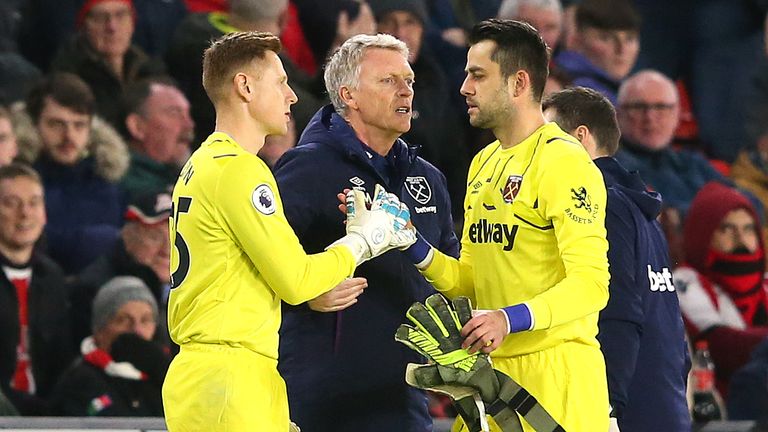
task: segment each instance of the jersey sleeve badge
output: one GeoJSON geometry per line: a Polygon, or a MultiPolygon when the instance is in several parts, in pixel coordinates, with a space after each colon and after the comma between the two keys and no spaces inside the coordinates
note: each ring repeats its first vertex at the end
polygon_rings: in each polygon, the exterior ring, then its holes
{"type": "Polygon", "coordinates": [[[276,205],[275,203],[276,199],[274,193],[268,184],[261,184],[255,188],[252,194],[252,204],[256,210],[265,215],[270,215],[276,212],[276,205]]]}

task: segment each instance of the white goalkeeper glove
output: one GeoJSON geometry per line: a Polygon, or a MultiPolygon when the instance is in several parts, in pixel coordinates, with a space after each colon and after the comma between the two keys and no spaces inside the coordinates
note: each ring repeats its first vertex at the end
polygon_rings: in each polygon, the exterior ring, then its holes
{"type": "Polygon", "coordinates": [[[400,202],[394,194],[387,193],[382,186],[377,184],[374,193],[374,198],[368,210],[367,204],[366,193],[359,190],[350,190],[346,196],[346,235],[329,246],[341,245],[347,247],[352,253],[355,258],[357,265],[392,249],[408,247],[416,241],[416,231],[412,226],[408,227],[410,220],[410,213],[406,205],[400,202]]]}

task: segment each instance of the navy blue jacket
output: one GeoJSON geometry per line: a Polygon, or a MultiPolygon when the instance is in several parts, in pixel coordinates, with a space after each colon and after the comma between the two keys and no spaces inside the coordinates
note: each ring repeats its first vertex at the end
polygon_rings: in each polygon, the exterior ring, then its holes
{"type": "MultiPolygon", "coordinates": [[[[425,432],[433,430],[424,394],[408,386],[404,381],[405,365],[410,362],[423,363],[419,355],[394,340],[395,330],[404,321],[407,308],[415,301],[422,301],[435,290],[419,273],[410,260],[399,251],[391,251],[358,267],[355,275],[367,278],[368,287],[352,307],[337,313],[321,313],[310,310],[306,304],[294,307],[283,305],[279,369],[287,384],[292,419],[306,432],[343,431],[377,432],[425,432]]],[[[458,256],[459,242],[455,235],[445,178],[436,168],[416,155],[416,150],[398,139],[386,159],[390,162],[389,181],[375,168],[373,161],[385,159],[366,151],[352,129],[329,105],[317,112],[302,135],[298,146],[285,154],[275,166],[275,173],[287,218],[308,254],[317,252],[344,235],[343,214],[338,210],[336,194],[346,188],[363,187],[370,195],[378,182],[410,207],[413,223],[428,242],[449,255],[458,256]]]]}
{"type": "Polygon", "coordinates": [[[690,363],[679,302],[673,285],[667,243],[661,228],[656,219],[662,206],[661,198],[657,192],[648,192],[645,185],[636,172],[629,173],[613,158],[606,157],[594,160],[604,177],[608,191],[606,220],[611,278],[609,288],[610,296],[607,307],[600,313],[598,337],[606,362],[610,401],[622,432],[646,431],[690,431],[691,427],[686,400],[686,379],[690,363]]]}

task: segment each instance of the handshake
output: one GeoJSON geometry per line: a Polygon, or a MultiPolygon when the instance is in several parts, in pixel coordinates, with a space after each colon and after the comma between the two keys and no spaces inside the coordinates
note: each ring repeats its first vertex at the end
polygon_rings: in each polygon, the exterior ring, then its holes
{"type": "Polygon", "coordinates": [[[411,225],[409,208],[393,194],[386,192],[382,186],[377,184],[374,193],[373,201],[361,190],[351,190],[346,193],[345,201],[346,211],[346,235],[329,246],[330,247],[339,245],[347,247],[352,253],[356,260],[357,265],[395,248],[406,249],[417,241],[416,229],[411,225]]]}

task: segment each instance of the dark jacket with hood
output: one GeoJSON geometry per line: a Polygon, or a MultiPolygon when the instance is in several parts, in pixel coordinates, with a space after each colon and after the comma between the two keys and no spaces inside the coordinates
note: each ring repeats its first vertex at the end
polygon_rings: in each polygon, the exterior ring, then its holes
{"type": "Polygon", "coordinates": [[[116,240],[123,222],[126,198],[116,183],[128,169],[129,157],[126,144],[116,131],[100,118],[94,116],[86,155],[73,166],[64,166],[53,161],[45,155],[41,138],[27,113],[19,106],[14,109],[14,125],[17,131],[20,159],[33,165],[43,179],[47,218],[45,233],[46,237],[47,253],[62,267],[66,274],[74,274],[102,254],[108,252],[116,240]]]}
{"type": "Polygon", "coordinates": [[[751,269],[741,265],[743,276],[753,275],[761,280],[753,289],[742,294],[750,296],[755,294],[762,298],[755,304],[756,309],[749,320],[737,306],[739,293],[714,280],[710,258],[712,237],[725,216],[732,210],[743,209],[749,212],[755,222],[760,251],[765,251],[758,215],[749,199],[735,189],[712,181],[704,186],[693,201],[684,223],[683,247],[687,263],[674,271],[674,277],[688,333],[692,341],[706,340],[716,368],[716,385],[725,398],[731,374],[749,360],[752,350],[768,336],[768,302],[766,298],[765,261],[761,258],[757,263],[757,268],[751,269]]]}
{"type": "Polygon", "coordinates": [[[603,174],[607,189],[606,225],[609,248],[608,256],[611,269],[610,298],[606,307],[600,314],[598,339],[606,360],[610,402],[622,432],[643,431],[686,431],[691,429],[686,398],[686,381],[690,364],[679,303],[672,280],[667,244],[660,225],[656,220],[660,212],[662,203],[658,193],[648,191],[637,173],[627,172],[613,157],[602,157],[594,161],[603,174]]]}
{"type": "MultiPolygon", "coordinates": [[[[394,333],[405,318],[404,313],[413,302],[422,301],[435,291],[401,251],[391,251],[358,267],[355,275],[367,278],[368,286],[355,305],[336,313],[314,312],[305,304],[294,307],[283,305],[279,369],[287,384],[292,420],[309,432],[331,431],[382,432],[426,432],[432,429],[424,393],[408,387],[404,380],[406,363],[424,361],[416,353],[394,340],[394,333]]],[[[303,134],[297,147],[284,155],[276,165],[275,172],[287,218],[308,253],[319,252],[344,234],[343,215],[338,209],[336,194],[346,188],[360,187],[371,195],[377,182],[398,196],[410,209],[413,223],[430,244],[453,257],[458,255],[459,243],[454,233],[445,178],[436,168],[416,155],[416,150],[398,138],[386,159],[367,150],[344,119],[335,112],[332,106],[326,106],[317,113],[303,134]]]]}

